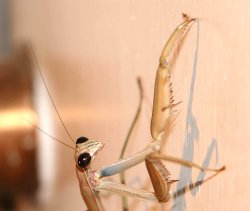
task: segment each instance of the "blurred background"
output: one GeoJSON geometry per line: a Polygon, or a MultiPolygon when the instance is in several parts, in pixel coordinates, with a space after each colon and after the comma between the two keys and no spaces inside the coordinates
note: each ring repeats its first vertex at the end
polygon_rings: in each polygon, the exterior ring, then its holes
{"type": "MultiPolygon", "coordinates": [[[[250,31],[248,25],[249,16],[248,9],[249,4],[246,0],[202,1],[130,1],[118,2],[113,0],[103,1],[66,1],[0,0],[0,210],[37,210],[41,211],[56,210],[87,210],[81,197],[75,172],[75,165],[72,150],[58,143],[32,125],[36,125],[44,131],[68,144],[72,144],[55,113],[44,84],[38,70],[39,65],[53,100],[67,128],[75,139],[82,135],[105,142],[105,147],[98,155],[93,167],[98,168],[118,160],[120,151],[137,106],[139,99],[136,77],[141,76],[144,89],[145,99],[141,115],[126,153],[131,154],[143,148],[151,140],[150,131],[150,123],[155,72],[163,45],[175,27],[182,21],[180,13],[185,12],[191,16],[200,18],[199,43],[197,47],[197,24],[193,27],[177,62],[173,79],[176,100],[183,102],[179,105],[180,115],[163,151],[168,154],[192,160],[198,163],[212,167],[227,166],[227,170],[203,185],[198,189],[164,205],[137,200],[129,199],[130,210],[215,210],[248,210],[250,206],[248,200],[250,193],[249,177],[250,133],[249,115],[250,101],[248,97],[249,91],[250,62],[248,55],[250,31]],[[199,49],[197,68],[194,76],[194,50],[199,49]],[[31,51],[30,42],[37,57],[38,65],[34,61],[31,51]],[[190,90],[192,78],[194,87],[193,96],[190,90]]],[[[204,176],[198,171],[166,163],[172,174],[171,178],[180,180],[172,188],[171,192],[204,176]]],[[[144,163],[127,172],[128,184],[148,190],[152,190],[144,163]]],[[[121,200],[119,196],[103,194],[102,198],[106,210],[121,210],[121,200]]],[[[111,180],[117,181],[119,177],[115,177],[111,180]]]]}

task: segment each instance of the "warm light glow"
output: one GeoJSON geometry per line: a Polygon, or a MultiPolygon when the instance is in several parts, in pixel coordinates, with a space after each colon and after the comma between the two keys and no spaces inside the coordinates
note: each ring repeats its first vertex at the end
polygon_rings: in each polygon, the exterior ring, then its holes
{"type": "Polygon", "coordinates": [[[2,111],[0,113],[0,131],[10,130],[17,129],[28,129],[32,127],[32,125],[27,122],[35,123],[36,121],[36,116],[35,112],[30,109],[12,109],[14,110],[10,110],[2,111]]]}

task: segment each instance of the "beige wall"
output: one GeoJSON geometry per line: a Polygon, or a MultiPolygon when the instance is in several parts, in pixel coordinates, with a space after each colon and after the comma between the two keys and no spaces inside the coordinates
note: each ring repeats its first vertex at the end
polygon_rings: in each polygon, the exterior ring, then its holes
{"type": "MultiPolygon", "coordinates": [[[[144,104],[142,116],[133,136],[133,144],[129,145],[128,153],[135,152],[144,147],[150,140],[149,128],[154,79],[160,53],[166,39],[181,20],[181,13],[185,12],[200,19],[200,33],[198,62],[192,111],[199,131],[199,140],[185,143],[185,128],[196,38],[196,25],[192,30],[175,68],[174,85],[177,100],[184,101],[179,107],[181,113],[165,148],[164,152],[180,157],[190,157],[192,148],[194,152],[193,161],[200,163],[205,159],[209,160],[206,154],[210,149],[212,138],[216,139],[218,150],[218,166],[226,164],[227,170],[201,187],[195,197],[188,193],[179,200],[175,210],[182,210],[181,206],[186,204],[186,210],[245,210],[249,209],[250,182],[249,154],[250,148],[249,115],[250,101],[248,96],[250,91],[249,78],[250,59],[248,59],[249,51],[249,5],[248,1],[151,1],[61,1],[12,1],[13,28],[13,39],[16,43],[31,39],[53,98],[66,125],[74,138],[83,135],[104,141],[106,145],[94,165],[96,168],[117,160],[125,136],[138,102],[138,93],[136,85],[136,76],[141,76],[147,100],[144,104]]],[[[75,173],[73,155],[71,151],[57,143],[53,143],[56,174],[50,198],[36,210],[84,210],[85,205],[81,198],[75,173]]],[[[145,168],[142,165],[128,172],[130,185],[145,186],[150,189],[145,168]]],[[[186,181],[185,175],[191,174],[194,182],[200,172],[195,170],[191,172],[174,165],[167,164],[173,178],[186,181]]],[[[161,210],[161,206],[142,201],[130,200],[132,210],[161,210]]],[[[118,196],[104,196],[104,203],[107,210],[118,210],[120,203],[118,196]]],[[[55,128],[54,135],[63,140],[68,140],[56,116],[54,116],[55,128]]],[[[216,154],[214,149],[209,166],[216,167],[216,154]]],[[[54,112],[50,103],[50,112],[54,112]]],[[[173,187],[172,192],[177,187],[180,183],[173,187]]],[[[164,208],[171,207],[172,202],[164,208]]],[[[21,202],[21,206],[29,206],[21,202]]]]}

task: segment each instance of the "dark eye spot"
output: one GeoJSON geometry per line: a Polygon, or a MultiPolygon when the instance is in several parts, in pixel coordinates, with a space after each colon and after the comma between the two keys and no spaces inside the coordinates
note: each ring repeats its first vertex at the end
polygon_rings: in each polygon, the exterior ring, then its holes
{"type": "Polygon", "coordinates": [[[76,140],[76,144],[80,144],[85,142],[89,140],[88,138],[84,137],[80,137],[76,140]]]}
{"type": "Polygon", "coordinates": [[[78,158],[78,165],[79,167],[84,168],[90,163],[91,159],[91,157],[89,153],[86,152],[81,154],[80,155],[78,158]]]}

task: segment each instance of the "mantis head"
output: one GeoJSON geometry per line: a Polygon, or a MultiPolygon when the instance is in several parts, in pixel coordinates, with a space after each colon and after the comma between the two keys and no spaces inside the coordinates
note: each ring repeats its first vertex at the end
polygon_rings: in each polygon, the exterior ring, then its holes
{"type": "Polygon", "coordinates": [[[94,160],[95,156],[99,150],[101,150],[104,145],[104,143],[95,140],[91,140],[85,137],[81,137],[77,139],[76,143],[75,160],[77,164],[77,165],[80,169],[84,169],[88,167],[92,160],[94,160]]]}

